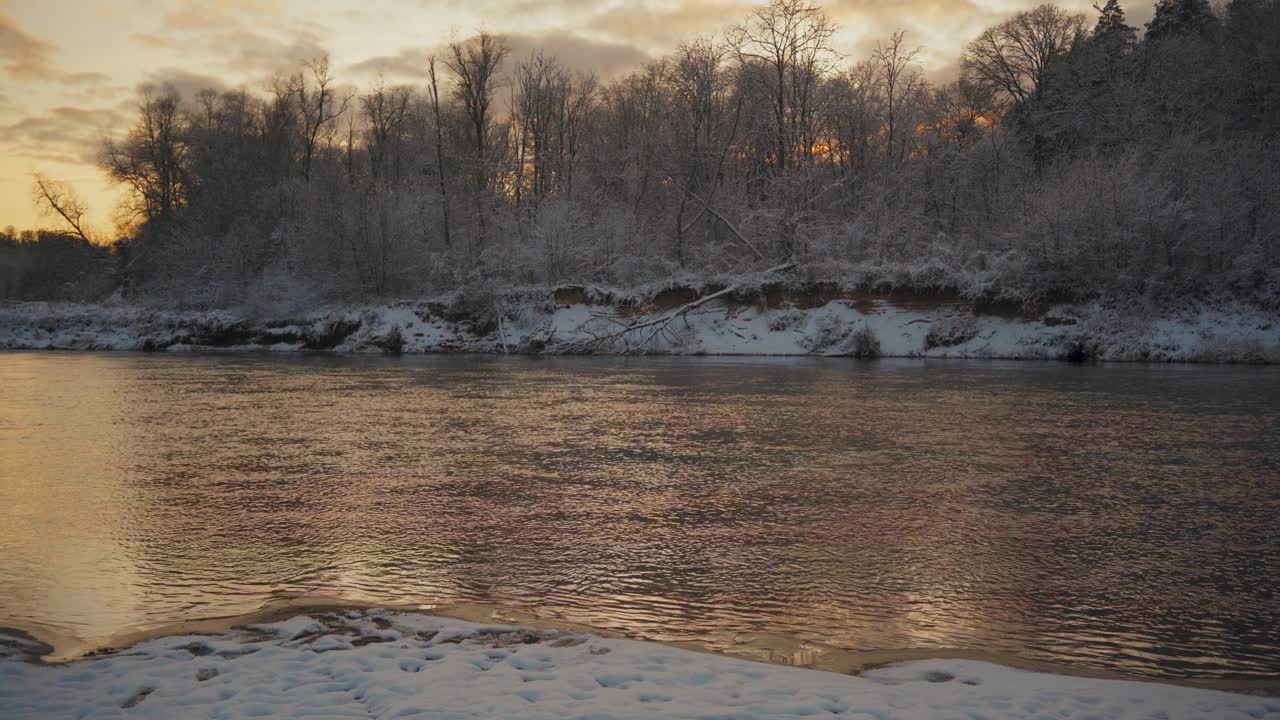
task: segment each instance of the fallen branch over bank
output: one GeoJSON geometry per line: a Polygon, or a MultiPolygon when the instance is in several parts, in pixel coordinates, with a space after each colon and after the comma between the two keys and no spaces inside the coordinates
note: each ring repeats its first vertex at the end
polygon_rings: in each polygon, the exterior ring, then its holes
{"type": "MultiPolygon", "coordinates": [[[[622,347],[617,351],[621,354],[641,354],[649,350],[654,339],[661,335],[674,341],[668,330],[670,323],[711,302],[734,293],[742,288],[742,283],[734,283],[716,292],[706,295],[652,319],[626,324],[611,316],[601,315],[596,318],[621,325],[621,329],[607,334],[595,335],[586,340],[562,344],[548,350],[553,354],[590,354],[620,343],[622,347]],[[641,339],[637,342],[633,340],[638,332],[641,339]]],[[[766,269],[763,273],[774,273],[783,272],[794,267],[794,263],[789,262],[766,269]]],[[[584,332],[591,334],[585,327],[584,332]]]]}

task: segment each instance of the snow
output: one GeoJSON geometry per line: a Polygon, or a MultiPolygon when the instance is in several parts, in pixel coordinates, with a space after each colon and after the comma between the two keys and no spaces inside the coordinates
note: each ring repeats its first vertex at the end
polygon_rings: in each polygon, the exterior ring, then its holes
{"type": "Polygon", "coordinates": [[[600,637],[573,631],[540,631],[502,625],[483,625],[414,613],[375,610],[306,615],[217,635],[174,636],[151,640],[120,652],[55,666],[0,659],[0,716],[10,720],[26,718],[243,718],[255,717],[392,718],[744,718],[826,717],[894,720],[1038,718],[1255,720],[1280,717],[1280,700],[1153,683],[1078,678],[1028,672],[976,661],[928,660],[896,664],[855,676],[757,663],[650,643],[600,637]]]}
{"type": "Polygon", "coordinates": [[[298,615],[281,622],[255,625],[250,625],[249,629],[279,636],[288,641],[310,633],[323,632],[327,629],[324,624],[305,615],[298,615]]]}
{"type": "Polygon", "coordinates": [[[674,319],[648,343],[592,342],[632,323],[660,316],[658,310],[632,315],[613,305],[553,302],[527,293],[520,302],[506,304],[502,329],[477,330],[477,323],[445,319],[439,302],[412,302],[318,309],[302,317],[263,318],[258,312],[225,310],[181,312],[140,306],[27,303],[0,308],[0,349],[137,350],[152,349],[179,352],[204,348],[292,352],[307,350],[380,353],[393,329],[399,329],[405,352],[527,352],[576,346],[598,353],[632,351],[661,354],[759,355],[855,355],[859,338],[875,337],[884,357],[1043,359],[1078,357],[1106,360],[1280,362],[1280,315],[1242,305],[1196,305],[1165,311],[1095,305],[1058,305],[1037,316],[986,315],[956,301],[832,300],[817,307],[765,307],[763,303],[712,302],[674,319]]]}
{"type": "MultiPolygon", "coordinates": [[[[1068,356],[1074,344],[1084,346],[1092,357],[1105,360],[1257,361],[1280,362],[1280,317],[1247,307],[1195,307],[1167,315],[1135,315],[1131,310],[1090,306],[1057,306],[1038,319],[975,314],[967,307],[941,302],[929,306],[878,299],[864,305],[836,299],[815,308],[769,308],[729,303],[710,303],[670,322],[669,331],[642,350],[662,354],[754,355],[849,355],[853,332],[865,327],[879,340],[881,355],[892,357],[1047,359],[1068,356]],[[961,341],[933,346],[928,341],[931,334],[961,341]],[[965,333],[946,332],[962,325],[965,333]]],[[[542,337],[567,342],[579,342],[618,331],[619,322],[637,322],[657,315],[625,317],[599,305],[574,304],[557,306],[541,324],[507,325],[508,337],[542,337]]],[[[597,352],[619,351],[619,347],[605,343],[595,348],[597,352]]]]}

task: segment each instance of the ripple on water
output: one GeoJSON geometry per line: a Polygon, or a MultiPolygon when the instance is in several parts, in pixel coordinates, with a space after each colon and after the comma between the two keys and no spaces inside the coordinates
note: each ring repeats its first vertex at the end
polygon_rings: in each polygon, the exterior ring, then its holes
{"type": "Polygon", "coordinates": [[[984,363],[475,358],[384,358],[0,354],[0,624],[50,624],[86,638],[187,617],[243,613],[274,597],[312,593],[374,603],[489,601],[653,639],[729,644],[751,632],[805,639],[848,649],[959,648],[1149,676],[1255,678],[1280,676],[1280,486],[1280,374],[1273,369],[984,363]]]}

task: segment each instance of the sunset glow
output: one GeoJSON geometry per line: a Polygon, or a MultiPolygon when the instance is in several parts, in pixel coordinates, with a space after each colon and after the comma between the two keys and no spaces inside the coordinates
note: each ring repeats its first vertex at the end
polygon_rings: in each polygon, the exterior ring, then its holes
{"type": "MultiPolygon", "coordinates": [[[[34,210],[30,197],[31,173],[40,172],[71,183],[89,203],[91,224],[109,233],[119,195],[94,163],[103,137],[121,134],[133,120],[139,89],[171,83],[189,96],[201,88],[243,87],[261,92],[275,75],[292,72],[305,60],[329,52],[338,81],[353,91],[366,89],[381,73],[388,82],[424,84],[426,57],[451,39],[484,28],[510,37],[513,57],[524,57],[540,46],[570,68],[594,70],[607,82],[695,37],[711,35],[746,17],[757,4],[735,0],[669,0],[665,2],[529,2],[509,0],[395,2],[390,0],[352,3],[329,0],[128,0],[120,2],[85,0],[6,0],[0,8],[0,226],[50,227],[56,224],[34,210]]],[[[840,27],[834,46],[851,61],[864,58],[877,42],[899,28],[908,31],[908,44],[921,47],[920,63],[933,82],[953,78],[960,48],[985,26],[1035,3],[1031,0],[919,1],[896,3],[838,0],[824,5],[840,27]]],[[[1145,2],[1130,7],[1130,21],[1143,23],[1152,11],[1145,2]]],[[[1088,10],[1090,3],[1077,0],[1061,4],[1068,9],[1088,10]]]]}

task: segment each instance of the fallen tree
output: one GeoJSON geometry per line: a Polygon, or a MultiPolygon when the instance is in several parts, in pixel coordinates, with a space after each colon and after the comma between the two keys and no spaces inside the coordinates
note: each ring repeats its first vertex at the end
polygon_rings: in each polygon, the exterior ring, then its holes
{"type": "MultiPolygon", "coordinates": [[[[612,314],[596,314],[594,319],[614,325],[618,328],[611,332],[595,334],[585,327],[582,331],[592,336],[588,339],[549,345],[546,352],[552,354],[591,354],[604,351],[614,354],[643,354],[651,350],[654,339],[662,338],[670,342],[675,340],[669,329],[671,323],[716,300],[733,294],[743,288],[743,283],[739,281],[667,312],[655,318],[628,323],[622,321],[612,314]]],[[[794,263],[788,262],[767,269],[762,273],[774,273],[783,272],[794,267],[794,263]]]]}

